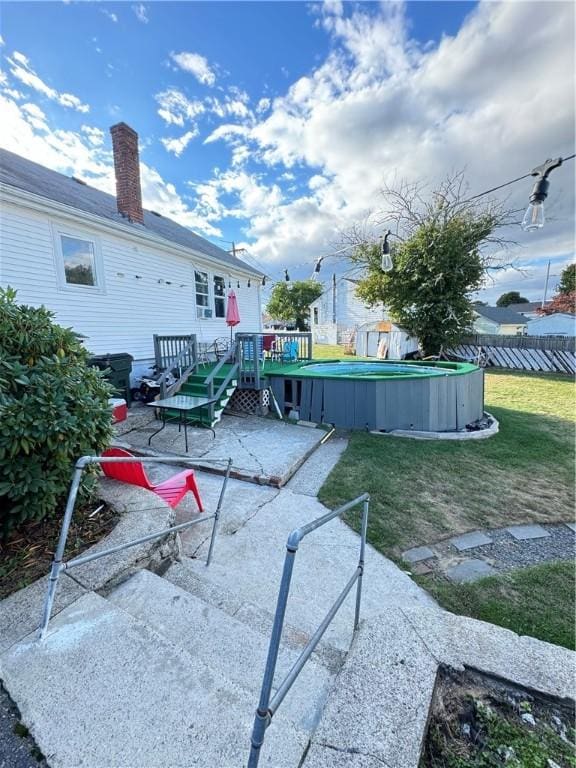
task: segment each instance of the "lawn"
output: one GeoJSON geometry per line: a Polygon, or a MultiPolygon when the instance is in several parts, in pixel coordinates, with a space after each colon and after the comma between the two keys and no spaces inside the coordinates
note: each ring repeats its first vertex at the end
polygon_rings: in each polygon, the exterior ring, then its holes
{"type": "Polygon", "coordinates": [[[335,345],[313,344],[313,359],[337,359],[345,357],[344,347],[341,345],[335,345]]]}
{"type": "MultiPolygon", "coordinates": [[[[500,434],[487,440],[460,443],[412,440],[357,432],[351,435],[348,449],[321,489],[320,498],[327,506],[334,507],[366,490],[371,494],[369,539],[376,548],[398,562],[401,552],[410,547],[437,541],[452,535],[481,528],[496,528],[515,523],[568,521],[574,519],[574,384],[567,376],[492,372],[486,374],[486,407],[500,422],[500,434]]],[[[447,594],[456,595],[458,588],[447,584],[430,586],[440,601],[448,606],[447,594]]],[[[467,613],[465,591],[461,589],[460,612],[467,613]]],[[[357,518],[351,517],[348,522],[357,526],[357,518]]],[[[509,586],[502,585],[502,594],[506,593],[509,586]]]]}

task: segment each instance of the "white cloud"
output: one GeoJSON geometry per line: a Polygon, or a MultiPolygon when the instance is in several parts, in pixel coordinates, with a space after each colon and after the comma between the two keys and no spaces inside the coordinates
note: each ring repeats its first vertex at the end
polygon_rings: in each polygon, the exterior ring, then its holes
{"type": "MultiPolygon", "coordinates": [[[[548,2],[506,3],[481,2],[469,15],[456,36],[445,36],[436,46],[420,48],[410,38],[401,3],[346,7],[347,16],[326,8],[317,22],[332,36],[333,49],[314,71],[292,84],[285,95],[275,98],[266,114],[253,123],[242,121],[242,132],[231,126],[218,126],[206,141],[226,140],[235,152],[239,144],[252,150],[244,155],[262,161],[279,179],[292,168],[310,172],[309,193],[266,210],[251,219],[246,232],[254,241],[250,249],[258,258],[282,263],[299,262],[330,250],[340,231],[385,204],[379,192],[383,185],[402,178],[437,182],[450,172],[465,169],[473,194],[523,174],[548,157],[573,152],[574,102],[574,5],[548,2]],[[331,180],[328,184],[319,183],[319,177],[331,180]]],[[[574,161],[553,172],[547,208],[557,217],[534,237],[515,229],[512,236],[533,247],[516,250],[522,264],[546,256],[561,242],[573,253],[574,203],[574,161]]],[[[526,206],[531,180],[508,188],[512,207],[526,206]]]]}
{"type": "Polygon", "coordinates": [[[167,151],[174,153],[178,158],[186,148],[192,139],[198,135],[198,130],[192,130],[187,132],[178,138],[162,138],[161,141],[167,151]]]}
{"type": "Polygon", "coordinates": [[[112,22],[117,23],[118,21],[118,17],[116,13],[110,11],[106,8],[100,8],[101,12],[111,20],[112,22]]]}
{"type": "Polygon", "coordinates": [[[182,92],[175,88],[170,88],[157,94],[155,98],[159,106],[158,113],[166,123],[176,125],[180,127],[184,126],[185,121],[193,121],[195,117],[203,113],[206,108],[202,101],[195,100],[193,101],[189,100],[182,92]]]}
{"type": "Polygon", "coordinates": [[[147,7],[142,3],[132,5],[132,9],[136,16],[138,20],[142,23],[147,24],[149,20],[147,13],[147,7]]]}
{"type": "Polygon", "coordinates": [[[270,108],[271,104],[271,98],[264,97],[259,99],[256,109],[257,113],[261,114],[265,112],[270,108]]]}
{"type": "Polygon", "coordinates": [[[179,53],[171,52],[170,57],[175,64],[181,69],[191,74],[202,84],[210,86],[214,86],[216,79],[216,75],[205,57],[197,53],[191,52],[181,52],[179,53]]]}
{"type": "Polygon", "coordinates": [[[104,143],[104,138],[105,136],[104,131],[94,126],[82,125],[81,130],[86,136],[90,144],[95,147],[101,147],[104,143]]]}
{"type": "Polygon", "coordinates": [[[47,131],[48,127],[46,123],[46,115],[36,104],[30,103],[26,103],[21,106],[22,113],[24,112],[27,120],[30,125],[37,130],[43,131],[47,131]]]}
{"type": "Polygon", "coordinates": [[[24,85],[40,93],[49,99],[58,103],[62,106],[71,108],[82,113],[87,113],[90,109],[88,105],[83,103],[78,97],[72,94],[64,92],[60,92],[45,83],[36,73],[32,68],[28,58],[22,53],[15,51],[11,58],[7,57],[10,67],[11,74],[24,85]]]}
{"type": "MultiPolygon", "coordinates": [[[[0,146],[56,171],[85,180],[88,184],[110,194],[115,195],[115,185],[112,153],[97,143],[104,133],[95,126],[84,125],[80,132],[63,130],[47,124],[41,124],[43,113],[35,104],[21,105],[0,93],[0,111],[3,117],[0,123],[0,146]]],[[[191,208],[179,194],[173,184],[165,181],[157,170],[141,161],[141,178],[144,207],[169,217],[207,236],[218,237],[222,235],[213,215],[209,210],[206,216],[199,205],[191,208]]]]}

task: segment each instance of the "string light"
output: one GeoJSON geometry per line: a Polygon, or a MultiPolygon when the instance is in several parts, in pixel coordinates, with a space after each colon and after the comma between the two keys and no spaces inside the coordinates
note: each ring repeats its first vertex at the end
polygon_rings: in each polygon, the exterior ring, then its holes
{"type": "Polygon", "coordinates": [[[248,278],[247,287],[250,288],[251,286],[251,282],[250,278],[248,278]]]}
{"type": "Polygon", "coordinates": [[[286,282],[290,282],[290,278],[287,267],[284,271],[285,279],[286,282]]]}
{"type": "Polygon", "coordinates": [[[262,281],[262,286],[264,287],[266,284],[266,276],[263,276],[262,281]]]}

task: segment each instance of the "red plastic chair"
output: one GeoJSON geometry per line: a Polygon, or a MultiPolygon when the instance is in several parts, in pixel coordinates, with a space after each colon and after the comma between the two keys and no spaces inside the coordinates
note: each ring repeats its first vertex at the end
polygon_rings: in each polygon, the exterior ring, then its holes
{"type": "MultiPolygon", "coordinates": [[[[177,506],[188,491],[192,492],[196,500],[200,512],[203,512],[203,506],[192,470],[186,470],[157,485],[153,485],[148,478],[141,462],[134,456],[134,462],[110,463],[105,462],[101,465],[105,475],[110,478],[144,488],[153,492],[159,496],[173,508],[177,506]]],[[[116,457],[129,458],[133,455],[122,448],[110,448],[103,453],[102,457],[116,457]]]]}

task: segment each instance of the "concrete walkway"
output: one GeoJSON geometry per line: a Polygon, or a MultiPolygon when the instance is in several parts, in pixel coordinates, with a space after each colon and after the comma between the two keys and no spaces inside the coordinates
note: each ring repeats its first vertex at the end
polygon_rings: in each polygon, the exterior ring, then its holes
{"type": "MultiPolygon", "coordinates": [[[[246,765],[252,722],[262,678],[288,533],[327,512],[315,495],[347,445],[337,440],[319,448],[284,489],[233,480],[229,483],[212,565],[205,567],[210,524],[195,526],[182,537],[183,558],[158,575],[142,569],[119,584],[82,589],[53,619],[45,644],[38,644],[34,635],[8,643],[0,658],[0,675],[52,768],[147,768],[205,766],[240,768],[246,765]]],[[[355,593],[350,594],[268,729],[260,764],[269,768],[320,768],[324,766],[416,768],[438,664],[471,665],[503,676],[514,668],[521,683],[558,695],[570,695],[572,655],[568,651],[442,611],[404,571],[368,546],[365,567],[361,627],[351,648],[355,593]]],[[[304,540],[297,554],[278,663],[277,686],[357,566],[360,538],[337,518],[304,540]]],[[[206,511],[215,510],[223,478],[199,471],[195,473],[206,511]]],[[[178,522],[198,514],[191,496],[177,508],[178,522]]],[[[159,465],[150,473],[158,480],[174,471],[159,465]]]]}
{"type": "Polygon", "coordinates": [[[200,428],[188,427],[189,451],[185,450],[184,432],[179,430],[177,424],[170,423],[148,443],[149,438],[161,427],[161,423],[154,419],[153,409],[140,407],[130,413],[127,421],[119,423],[115,428],[116,437],[115,444],[144,455],[163,455],[178,456],[195,459],[195,466],[215,468],[208,460],[233,458],[233,476],[244,480],[280,487],[289,480],[327,434],[323,429],[301,426],[287,422],[247,415],[243,416],[225,415],[215,427],[215,438],[210,430],[200,428]]]}

